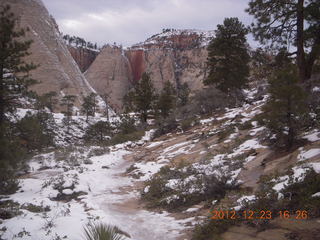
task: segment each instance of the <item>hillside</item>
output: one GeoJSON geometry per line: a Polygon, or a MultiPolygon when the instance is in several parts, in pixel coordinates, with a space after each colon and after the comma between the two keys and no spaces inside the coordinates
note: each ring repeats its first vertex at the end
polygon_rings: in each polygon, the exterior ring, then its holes
{"type": "Polygon", "coordinates": [[[23,28],[30,28],[25,37],[25,38],[33,41],[30,49],[31,55],[27,57],[27,61],[33,62],[35,64],[40,66],[31,72],[31,76],[40,83],[31,87],[39,94],[43,94],[52,91],[56,92],[59,97],[69,94],[77,96],[76,105],[79,107],[82,101],[82,97],[85,96],[93,91],[91,87],[87,81],[69,52],[56,23],[52,16],[51,16],[42,2],[38,0],[23,1],[5,0],[1,1],[0,5],[10,4],[13,11],[19,19],[19,26],[23,28]]]}
{"type": "Polygon", "coordinates": [[[206,66],[207,52],[206,47],[210,39],[213,35],[213,31],[185,30],[166,29],[163,33],[157,34],[140,43],[136,44],[129,48],[123,49],[117,46],[106,46],[99,55],[85,74],[86,78],[97,92],[102,95],[108,93],[110,104],[117,110],[121,110],[123,102],[123,98],[130,88],[138,82],[144,72],[149,72],[152,76],[152,81],[155,87],[159,92],[162,88],[165,81],[169,81],[179,90],[183,84],[187,84],[193,93],[203,88],[202,82],[206,75],[206,66]]]}
{"type": "MultiPolygon", "coordinates": [[[[247,96],[251,103],[238,108],[227,109],[222,113],[199,119],[185,130],[180,129],[153,139],[155,130],[147,131],[140,141],[128,142],[110,147],[86,146],[80,145],[70,146],[65,149],[59,149],[35,156],[30,160],[28,174],[19,178],[21,189],[15,194],[6,197],[8,219],[2,221],[2,238],[9,239],[18,234],[25,239],[32,239],[36,236],[42,239],[62,238],[77,239],[81,233],[78,226],[82,226],[90,218],[117,225],[134,239],[150,239],[150,234],[156,239],[191,239],[193,229],[196,224],[205,222],[210,216],[210,209],[230,211],[234,209],[245,209],[245,204],[256,199],[259,190],[263,185],[263,176],[271,176],[268,181],[279,196],[293,175],[296,182],[302,181],[308,168],[320,173],[320,133],[318,129],[311,129],[304,134],[305,144],[293,151],[279,155],[267,146],[264,138],[266,129],[258,125],[255,119],[260,113],[267,97],[259,100],[255,97],[256,91],[251,91],[247,96]],[[207,195],[207,184],[215,184],[213,178],[225,178],[223,185],[218,185],[222,189],[226,187],[226,195],[207,195]],[[76,227],[65,229],[66,225],[76,227]]],[[[270,226],[262,231],[246,224],[233,227],[222,236],[223,240],[236,239],[285,239],[286,234],[297,234],[303,239],[316,239],[319,218],[307,220],[301,219],[294,222],[274,216],[270,226]],[[309,231],[301,231],[301,226],[305,226],[309,231]]],[[[69,134],[80,137],[81,128],[86,126],[84,117],[74,117],[74,126],[69,134]]],[[[59,128],[57,137],[64,133],[63,128],[59,128]]],[[[61,118],[57,114],[55,118],[58,124],[61,118]]],[[[57,142],[64,143],[64,136],[57,142]]],[[[319,192],[312,192],[315,198],[319,192]]]]}

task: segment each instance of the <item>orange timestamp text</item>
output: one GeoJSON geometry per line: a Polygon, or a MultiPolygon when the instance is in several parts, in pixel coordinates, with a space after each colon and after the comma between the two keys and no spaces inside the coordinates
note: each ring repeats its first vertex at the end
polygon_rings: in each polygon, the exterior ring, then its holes
{"type": "Polygon", "coordinates": [[[278,217],[281,219],[298,219],[303,220],[308,219],[308,212],[305,210],[287,211],[289,210],[278,211],[274,212],[269,210],[261,210],[257,211],[249,210],[240,211],[230,210],[212,210],[210,211],[211,217],[211,219],[217,220],[228,219],[234,220],[238,219],[249,220],[270,220],[275,218],[278,217]]]}

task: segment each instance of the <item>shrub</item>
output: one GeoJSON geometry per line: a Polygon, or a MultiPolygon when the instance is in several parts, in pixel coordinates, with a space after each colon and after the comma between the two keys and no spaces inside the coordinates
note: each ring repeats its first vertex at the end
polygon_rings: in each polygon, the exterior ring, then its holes
{"type": "Polygon", "coordinates": [[[236,222],[235,220],[225,219],[217,220],[209,219],[211,220],[207,220],[204,224],[197,224],[195,228],[192,235],[192,240],[207,240],[220,239],[219,236],[221,234],[228,230],[231,226],[235,224],[236,222]]]}
{"type": "Polygon", "coordinates": [[[125,239],[124,236],[131,238],[130,237],[127,233],[126,233],[115,226],[107,225],[100,223],[89,223],[84,229],[84,239],[87,240],[121,240],[125,239]]]}
{"type": "Polygon", "coordinates": [[[157,124],[157,129],[155,132],[153,137],[156,138],[162,136],[162,135],[170,133],[176,130],[179,125],[174,116],[172,116],[168,118],[164,120],[165,119],[157,120],[156,126],[157,124]]]}
{"type": "Polygon", "coordinates": [[[131,141],[135,141],[139,140],[144,136],[145,132],[143,131],[137,131],[126,134],[122,133],[120,133],[116,134],[110,141],[109,144],[112,145],[120,144],[126,142],[131,141]]]}

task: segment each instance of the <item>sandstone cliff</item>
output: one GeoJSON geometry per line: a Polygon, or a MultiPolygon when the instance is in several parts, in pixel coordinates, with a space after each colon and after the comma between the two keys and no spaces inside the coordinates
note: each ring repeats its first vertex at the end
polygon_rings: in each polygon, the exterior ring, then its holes
{"type": "Polygon", "coordinates": [[[34,41],[30,49],[31,54],[27,60],[40,65],[37,69],[31,72],[33,78],[41,82],[41,83],[33,86],[32,89],[41,94],[51,91],[55,91],[61,96],[68,94],[76,95],[78,97],[75,105],[79,106],[83,95],[85,95],[92,91],[92,89],[79,69],[67,48],[59,32],[58,27],[54,20],[49,14],[41,0],[1,0],[1,4],[10,4],[13,11],[18,18],[19,27],[28,28],[31,30],[26,34],[26,39],[30,39],[34,41]]]}
{"type": "Polygon", "coordinates": [[[76,63],[77,63],[81,71],[81,72],[85,72],[96,58],[99,53],[99,51],[97,50],[93,50],[86,48],[80,47],[76,47],[69,45],[67,45],[68,49],[76,63]]]}
{"type": "Polygon", "coordinates": [[[85,74],[86,77],[90,83],[98,93],[99,95],[104,96],[106,95],[108,103],[113,109],[120,110],[122,106],[122,101],[123,97],[128,91],[132,85],[132,71],[130,67],[130,64],[127,58],[124,54],[122,48],[107,46],[102,49],[100,53],[85,74]]]}
{"type": "Polygon", "coordinates": [[[193,92],[202,88],[203,86],[202,82],[206,75],[207,45],[213,35],[213,32],[207,32],[192,30],[176,30],[168,29],[159,34],[155,35],[143,42],[126,49],[121,52],[120,48],[110,46],[101,53],[88,70],[86,77],[93,87],[101,94],[107,90],[113,93],[108,98],[112,106],[119,110],[121,107],[122,99],[128,89],[136,83],[141,77],[143,72],[151,73],[151,77],[155,87],[159,91],[163,86],[164,82],[169,81],[178,89],[182,84],[187,83],[189,87],[193,92]]]}

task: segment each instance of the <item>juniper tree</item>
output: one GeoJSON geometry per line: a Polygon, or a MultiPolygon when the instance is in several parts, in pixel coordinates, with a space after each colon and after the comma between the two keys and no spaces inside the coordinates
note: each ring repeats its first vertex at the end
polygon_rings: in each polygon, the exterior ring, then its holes
{"type": "Polygon", "coordinates": [[[287,49],[294,50],[288,55],[296,55],[297,65],[298,63],[300,82],[310,78],[312,73],[314,64],[320,53],[320,0],[250,0],[248,9],[245,10],[250,14],[254,16],[255,21],[252,25],[252,30],[256,40],[259,40],[263,44],[268,44],[272,47],[286,47],[287,49]]]}
{"type": "Polygon", "coordinates": [[[211,41],[208,47],[208,58],[207,63],[209,70],[208,76],[204,81],[204,85],[214,85],[223,92],[229,93],[237,89],[240,89],[246,85],[249,74],[249,68],[248,64],[250,59],[248,52],[248,46],[246,36],[249,30],[236,18],[226,18],[222,25],[218,25],[215,31],[215,36],[211,41]]]}

